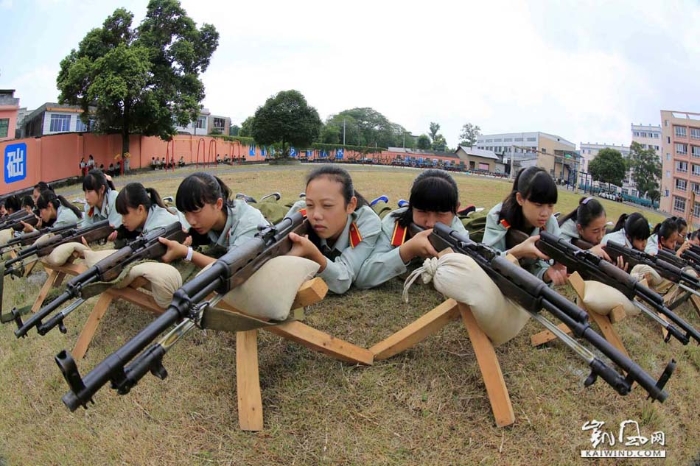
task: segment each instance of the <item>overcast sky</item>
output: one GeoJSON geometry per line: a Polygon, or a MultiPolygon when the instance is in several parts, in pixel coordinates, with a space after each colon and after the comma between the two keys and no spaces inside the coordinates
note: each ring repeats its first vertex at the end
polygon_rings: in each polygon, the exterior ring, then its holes
{"type": "MultiPolygon", "coordinates": [[[[427,133],[430,122],[438,122],[449,146],[456,147],[461,126],[469,121],[480,126],[483,133],[541,131],[556,134],[575,143],[586,142],[630,144],[630,123],[660,124],[660,109],[700,112],[700,4],[697,0],[631,1],[378,1],[268,1],[182,0],[182,5],[197,24],[212,23],[220,33],[220,43],[203,78],[207,96],[203,103],[212,113],[229,116],[238,125],[272,95],[282,90],[299,89],[324,120],[330,115],[355,107],[371,107],[414,134],[427,133]]],[[[135,13],[135,26],[145,15],[147,0],[0,0],[0,88],[14,88],[22,106],[33,109],[47,101],[57,101],[56,78],[60,62],[91,28],[98,27],[120,5],[135,13]]]]}

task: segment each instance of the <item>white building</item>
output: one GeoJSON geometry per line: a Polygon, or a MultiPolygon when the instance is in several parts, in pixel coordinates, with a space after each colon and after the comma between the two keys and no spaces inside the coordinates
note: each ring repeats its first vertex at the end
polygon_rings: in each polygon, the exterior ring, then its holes
{"type": "MultiPolygon", "coordinates": [[[[586,178],[590,184],[592,177],[585,175],[589,173],[589,164],[601,150],[608,148],[616,150],[620,152],[624,159],[629,159],[630,153],[630,146],[601,143],[582,143],[581,141],[580,146],[581,157],[582,155],[578,184],[582,186],[586,185],[586,178]]],[[[628,171],[625,175],[621,192],[633,196],[638,196],[638,193],[631,178],[631,173],[628,171]]]]}
{"type": "Polygon", "coordinates": [[[202,136],[208,135],[210,131],[210,124],[209,124],[211,112],[207,108],[202,108],[199,116],[196,122],[191,122],[186,126],[180,126],[176,124],[176,131],[181,134],[201,135],[202,136]]]}
{"type": "Polygon", "coordinates": [[[631,127],[632,137],[632,141],[641,144],[644,149],[650,148],[654,149],[660,161],[661,159],[661,144],[662,146],[661,138],[662,130],[660,125],[652,125],[632,124],[631,127]]]}
{"type": "Polygon", "coordinates": [[[64,105],[60,104],[47,102],[30,113],[26,114],[20,124],[20,137],[37,137],[54,134],[72,132],[89,132],[92,125],[92,118],[89,126],[82,122],[80,116],[83,111],[79,106],[64,105]]]}

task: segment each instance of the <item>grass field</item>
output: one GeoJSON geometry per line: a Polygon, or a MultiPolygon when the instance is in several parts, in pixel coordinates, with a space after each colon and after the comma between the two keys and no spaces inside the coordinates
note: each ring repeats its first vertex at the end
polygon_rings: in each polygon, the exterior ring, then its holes
{"type": "MultiPolygon", "coordinates": [[[[672,357],[679,367],[666,387],[670,395],[664,404],[648,402],[640,388],[623,398],[601,381],[585,389],[586,365],[559,341],[537,349],[529,346],[529,336],[542,330],[532,319],[515,339],[496,349],[517,419],[508,428],[496,428],[482,379],[467,333],[457,321],[406,352],[367,368],[342,363],[266,332],[259,333],[259,355],[265,430],[253,434],[238,429],[235,369],[235,336],[226,333],[194,331],[163,359],[170,376],[163,381],[147,375],[126,397],[104,388],[95,397],[96,405],[70,413],[60,400],[68,388],[52,359],[59,350],[71,348],[96,298],[66,319],[68,333],[51,332],[43,338],[33,332],[24,340],[15,339],[12,325],[0,326],[0,465],[172,464],[195,465],[417,464],[520,465],[612,464],[612,460],[581,460],[579,451],[591,449],[590,431],[582,431],[583,424],[594,419],[606,422],[604,429],[616,435],[621,421],[638,420],[642,435],[664,431],[668,464],[688,465],[700,462],[698,400],[700,396],[700,350],[697,344],[662,343],[659,327],[640,315],[615,325],[632,358],[655,377],[672,357]]],[[[444,301],[439,294],[427,286],[412,286],[409,304],[401,301],[402,281],[394,280],[377,289],[330,296],[307,310],[305,323],[365,348],[372,346],[444,301]]],[[[294,200],[303,188],[308,166],[296,167],[237,167],[216,169],[233,190],[256,197],[279,190],[285,200],[294,200]]],[[[152,320],[151,315],[120,301],[107,312],[85,359],[77,362],[83,375],[152,320]]],[[[352,166],[351,170],[357,189],[369,198],[386,193],[394,206],[398,198],[407,198],[416,170],[352,166]]],[[[462,202],[489,208],[503,199],[511,185],[499,180],[457,175],[462,202]]],[[[157,188],[162,195],[174,195],[180,179],[193,169],[174,172],[151,172],[115,180],[120,186],[131,180],[157,188]]],[[[42,280],[22,281],[5,280],[4,310],[33,301],[42,280]]],[[[576,206],[579,196],[562,190],[557,210],[567,212],[576,206]]],[[[700,318],[687,303],[676,311],[698,328],[700,318]]],[[[630,207],[602,199],[611,219],[630,207]]],[[[618,459],[615,464],[654,464],[660,460],[618,459]]],[[[61,192],[71,197],[79,195],[79,187],[64,187],[61,192]]],[[[659,214],[644,212],[653,223],[661,219],[659,214]]],[[[567,286],[560,291],[572,295],[567,286]]]]}

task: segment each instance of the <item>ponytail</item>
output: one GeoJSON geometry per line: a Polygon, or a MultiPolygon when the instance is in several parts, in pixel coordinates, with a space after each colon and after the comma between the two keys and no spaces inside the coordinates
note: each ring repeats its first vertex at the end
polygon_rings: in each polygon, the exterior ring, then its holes
{"type": "Polygon", "coordinates": [[[51,204],[56,211],[61,206],[68,208],[75,214],[78,219],[82,219],[82,212],[75,206],[61,195],[57,195],[53,190],[44,190],[39,196],[37,200],[36,205],[39,210],[48,208],[51,204]]]}

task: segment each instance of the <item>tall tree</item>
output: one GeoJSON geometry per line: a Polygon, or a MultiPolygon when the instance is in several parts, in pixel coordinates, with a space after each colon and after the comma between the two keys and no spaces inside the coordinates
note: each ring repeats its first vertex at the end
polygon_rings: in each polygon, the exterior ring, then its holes
{"type": "Polygon", "coordinates": [[[77,50],[73,49],[62,61],[57,83],[60,93],[58,102],[81,106],[83,113],[80,118],[86,123],[94,116],[97,132],[122,135],[122,153],[129,151],[129,133],[159,136],[168,141],[176,132],[175,123],[185,125],[196,120],[205,94],[200,76],[209,66],[211,56],[218,46],[219,35],[214,26],[207,24],[198,29],[177,0],[150,0],[145,17],[138,28],[132,28],[133,14],[121,7],[103,22],[102,28],[92,29],[81,41],[77,50]],[[90,107],[94,107],[94,113],[90,113],[90,107]]]}
{"type": "Polygon", "coordinates": [[[280,92],[266,100],[264,105],[258,108],[255,114],[252,129],[252,135],[257,143],[265,145],[280,143],[282,147],[281,157],[289,157],[289,147],[293,145],[300,149],[310,146],[318,137],[322,124],[316,108],[308,106],[304,96],[296,90],[290,90],[280,92]]]}
{"type": "Polygon", "coordinates": [[[478,137],[481,133],[480,127],[477,125],[473,125],[470,123],[466,123],[462,128],[459,136],[460,138],[460,145],[471,147],[476,144],[478,137]]]}
{"type": "Polygon", "coordinates": [[[429,133],[431,140],[431,141],[435,141],[435,139],[440,129],[440,125],[438,123],[432,122],[431,121],[429,128],[429,133]]]}
{"type": "Polygon", "coordinates": [[[432,149],[432,150],[441,152],[445,152],[447,149],[447,144],[445,139],[443,135],[442,134],[438,134],[433,138],[432,149]]]}
{"type": "Polygon", "coordinates": [[[229,136],[239,136],[239,133],[241,129],[238,125],[231,125],[229,131],[229,136]]]}
{"type": "Polygon", "coordinates": [[[599,182],[612,184],[619,187],[621,186],[626,172],[626,164],[621,153],[616,149],[606,148],[601,150],[589,164],[589,171],[593,179],[599,182]]]}
{"type": "Polygon", "coordinates": [[[250,116],[244,120],[242,124],[239,132],[239,136],[242,137],[252,137],[252,130],[253,126],[254,118],[253,116],[250,116]]]}
{"type": "Polygon", "coordinates": [[[431,145],[431,141],[429,137],[427,135],[423,134],[418,137],[417,144],[417,148],[422,150],[426,150],[430,149],[431,145]]]}
{"type": "Polygon", "coordinates": [[[630,149],[630,168],[632,171],[632,177],[637,189],[641,196],[647,195],[653,201],[660,199],[659,182],[662,175],[662,165],[660,160],[653,148],[644,149],[642,145],[636,142],[632,142],[630,149]]]}

